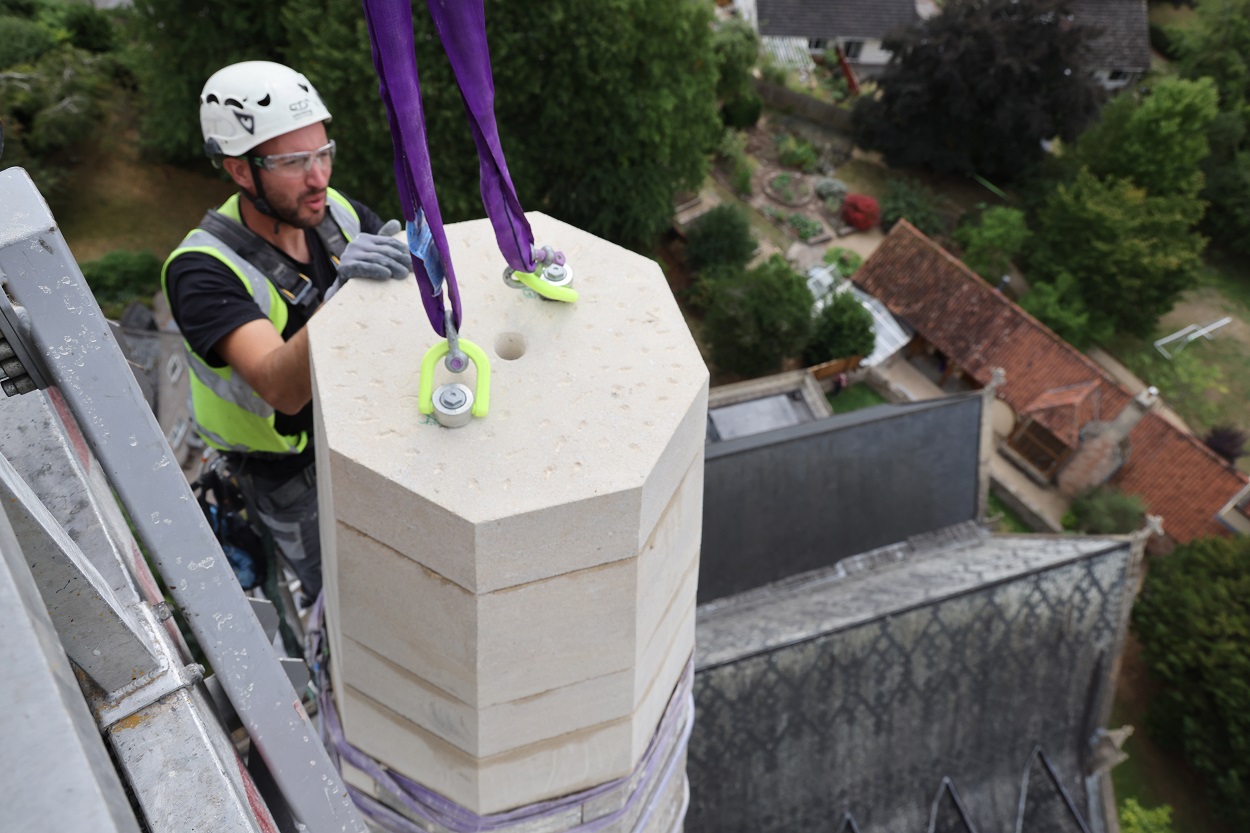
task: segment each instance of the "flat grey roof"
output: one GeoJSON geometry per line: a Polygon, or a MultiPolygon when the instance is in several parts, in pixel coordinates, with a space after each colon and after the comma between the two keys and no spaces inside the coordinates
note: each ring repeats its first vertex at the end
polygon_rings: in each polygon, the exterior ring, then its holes
{"type": "Polygon", "coordinates": [[[709,410],[709,439],[716,441],[748,436],[813,421],[816,417],[801,397],[793,397],[788,393],[780,393],[709,410]]]}

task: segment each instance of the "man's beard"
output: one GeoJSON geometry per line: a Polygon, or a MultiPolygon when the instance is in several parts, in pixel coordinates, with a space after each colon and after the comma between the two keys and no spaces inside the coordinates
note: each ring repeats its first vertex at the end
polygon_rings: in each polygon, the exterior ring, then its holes
{"type": "Polygon", "coordinates": [[[285,224],[294,228],[304,229],[315,228],[324,218],[326,209],[324,205],[315,217],[308,219],[300,216],[299,207],[304,199],[324,191],[312,191],[299,195],[295,200],[292,207],[276,205],[270,201],[270,207],[275,218],[285,224]]]}

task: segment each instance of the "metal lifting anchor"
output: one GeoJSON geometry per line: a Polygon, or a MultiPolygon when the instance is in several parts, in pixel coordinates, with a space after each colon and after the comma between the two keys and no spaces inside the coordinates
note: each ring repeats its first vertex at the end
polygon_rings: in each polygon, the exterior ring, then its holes
{"type": "Polygon", "coordinates": [[[420,413],[433,416],[443,427],[456,428],[468,424],[473,417],[485,417],[489,407],[490,366],[486,353],[474,343],[460,338],[449,311],[445,318],[446,340],[437,342],[425,353],[421,365],[418,404],[420,413]],[[434,371],[439,358],[444,358],[444,365],[450,372],[461,374],[471,363],[476,369],[477,378],[474,390],[461,383],[447,383],[434,389],[434,371]]]}
{"type": "Polygon", "coordinates": [[[573,273],[563,253],[553,250],[551,246],[534,247],[533,256],[538,268],[532,273],[522,273],[510,268],[504,270],[503,279],[506,286],[513,289],[528,288],[544,299],[569,303],[575,302],[578,298],[578,293],[571,288],[573,281],[573,273]]]}

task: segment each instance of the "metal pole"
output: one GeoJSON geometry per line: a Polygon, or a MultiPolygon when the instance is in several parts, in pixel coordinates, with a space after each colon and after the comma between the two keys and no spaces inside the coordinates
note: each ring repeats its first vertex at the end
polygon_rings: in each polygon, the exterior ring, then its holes
{"type": "Polygon", "coordinates": [[[355,808],[203,516],[103,316],[41,195],[24,171],[14,168],[0,173],[0,197],[5,225],[0,228],[0,280],[15,303],[22,306],[28,330],[24,335],[46,371],[49,383],[58,387],[182,611],[288,803],[310,833],[366,830],[362,817],[355,808]]]}

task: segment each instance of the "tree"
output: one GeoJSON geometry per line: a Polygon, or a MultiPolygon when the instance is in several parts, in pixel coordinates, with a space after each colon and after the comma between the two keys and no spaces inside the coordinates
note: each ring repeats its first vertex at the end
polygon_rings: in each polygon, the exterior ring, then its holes
{"type": "Polygon", "coordinates": [[[969,268],[992,283],[1008,272],[1014,259],[1023,251],[1031,236],[1023,211],[1016,209],[997,205],[981,214],[979,222],[962,225],[954,234],[955,240],[963,249],[962,259],[969,268]]]}
{"type": "Polygon", "coordinates": [[[1167,196],[1177,194],[1196,197],[1203,184],[1201,165],[1209,153],[1208,131],[1218,112],[1218,97],[1214,82],[1206,78],[1193,81],[1166,77],[1153,87],[1150,93],[1139,100],[1132,94],[1121,95],[1106,105],[1100,120],[1080,137],[1075,153],[1079,161],[1100,178],[1116,177],[1128,180],[1152,194],[1167,196]]]}
{"type": "Polygon", "coordinates": [[[1250,829],[1250,652],[1245,649],[1250,635],[1250,536],[1197,539],[1152,562],[1131,618],[1148,669],[1161,688],[1150,701],[1147,724],[1154,739],[1171,752],[1181,752],[1191,766],[1205,778],[1212,805],[1236,830],[1250,829]]]}
{"type": "Polygon", "coordinates": [[[714,280],[703,328],[715,365],[723,371],[746,376],[760,375],[777,369],[783,359],[800,353],[806,345],[811,328],[812,297],[802,277],[793,271],[781,255],[774,255],[768,261],[746,272],[729,273],[714,280]]]}
{"type": "Polygon", "coordinates": [[[1041,141],[1057,137],[1070,142],[1092,120],[1102,99],[1102,91],[1085,67],[1089,32],[1071,24],[1065,0],[949,0],[939,13],[884,39],[882,46],[893,54],[880,80],[881,96],[862,98],[855,108],[855,137],[859,145],[881,151],[892,166],[929,168],[943,173],[974,174],[1011,179],[1042,157],[1041,141]]]}
{"type": "Polygon", "coordinates": [[[0,8],[0,121],[4,122],[7,142],[3,166],[23,166],[55,208],[65,196],[64,187],[67,158],[77,144],[93,132],[103,113],[102,103],[118,64],[112,55],[81,49],[79,42],[106,53],[110,40],[98,30],[101,25],[112,26],[106,17],[90,7],[65,6],[41,0],[0,8]]]}
{"type": "Polygon", "coordinates": [[[1113,335],[1114,329],[1106,319],[1095,319],[1091,324],[1091,316],[1077,288],[1077,281],[1070,273],[1062,272],[1051,282],[1036,282],[1020,302],[1020,306],[1073,346],[1083,349],[1093,343],[1104,341],[1113,335]]]}
{"type": "Polygon", "coordinates": [[[1250,253],[1250,142],[1247,127],[1250,122],[1250,0],[1206,0],[1197,7],[1195,23],[1176,33],[1182,72],[1188,78],[1210,78],[1218,90],[1220,115],[1209,127],[1211,153],[1203,165],[1206,176],[1206,188],[1201,195],[1211,203],[1204,226],[1218,242],[1243,253],[1250,253]]]}
{"type": "MultiPolygon", "coordinates": [[[[651,241],[671,220],[673,194],[701,183],[721,129],[716,111],[716,66],[712,50],[711,12],[704,3],[673,3],[668,0],[558,0],[541,5],[515,0],[489,0],[486,16],[496,90],[496,111],[503,146],[522,204],[529,210],[543,210],[587,231],[627,245],[641,246],[651,241]]],[[[281,15],[289,61],[307,74],[335,114],[334,135],[342,139],[341,165],[336,159],[336,183],[383,210],[396,211],[388,131],[376,90],[363,18],[358,7],[328,0],[288,5],[281,15]]],[[[417,53],[436,185],[445,219],[458,220],[481,215],[477,160],[450,67],[421,3],[413,7],[417,53]]]]}
{"type": "Polygon", "coordinates": [[[1094,327],[1108,326],[1143,337],[1149,335],[1158,317],[1169,310],[1182,292],[1194,283],[1206,240],[1189,230],[1202,216],[1203,204],[1195,198],[1184,196],[1152,196],[1125,178],[1098,179],[1088,168],[1082,168],[1072,183],[1057,186],[1038,211],[1036,244],[1029,259],[1030,278],[1054,282],[1064,273],[1072,275],[1094,327]]]}
{"type": "Polygon", "coordinates": [[[753,95],[752,72],[759,59],[760,39],[753,27],[742,19],[727,19],[719,22],[714,29],[711,43],[717,74],[716,94],[719,101],[726,102],[748,95],[753,95]]]}
{"type": "Polygon", "coordinates": [[[687,236],[686,257],[688,265],[696,274],[712,267],[726,266],[736,270],[742,270],[751,258],[757,246],[752,234],[749,220],[744,210],[736,205],[722,204],[702,215],[691,223],[687,236]]]}
{"type": "Polygon", "coordinates": [[[872,315],[852,292],[837,292],[830,295],[815,317],[811,336],[804,350],[803,361],[809,366],[836,359],[854,356],[868,357],[875,347],[875,335],[872,315]]]}
{"type": "MultiPolygon", "coordinates": [[[[133,66],[142,91],[141,139],[148,152],[160,159],[191,165],[205,165],[198,115],[198,97],[207,79],[219,68],[238,61],[267,57],[280,61],[288,43],[281,22],[282,4],[256,0],[215,0],[193,5],[181,0],[134,0],[133,66]]],[[[358,45],[339,43],[345,55],[358,45]]]]}

